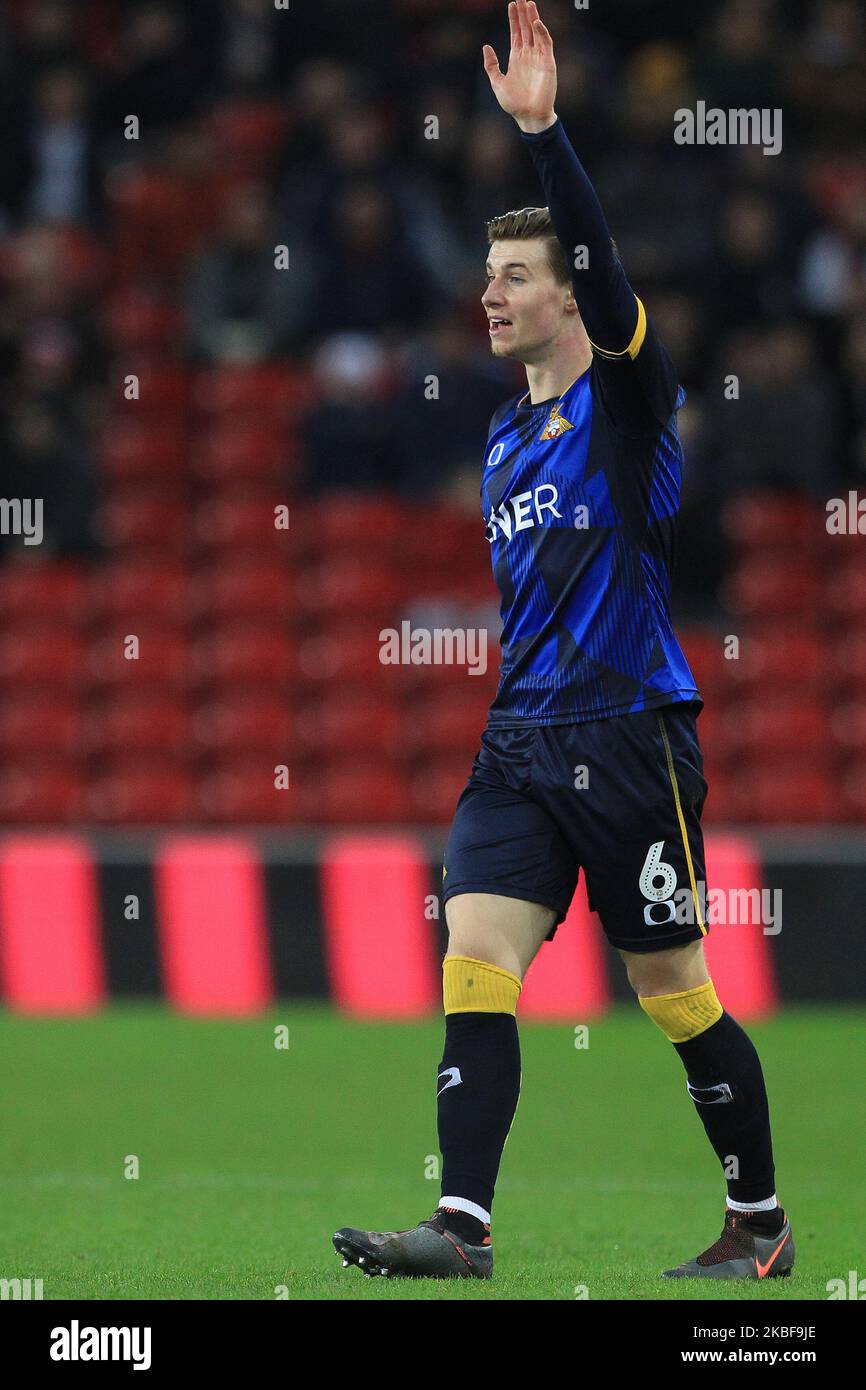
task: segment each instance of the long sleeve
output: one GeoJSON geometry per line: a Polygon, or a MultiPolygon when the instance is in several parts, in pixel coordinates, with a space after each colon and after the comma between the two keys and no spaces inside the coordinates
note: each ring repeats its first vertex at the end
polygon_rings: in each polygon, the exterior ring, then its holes
{"type": "Polygon", "coordinates": [[[538,174],[553,226],[572,271],[573,293],[603,379],[605,400],[612,418],[623,427],[637,429],[649,425],[647,406],[652,421],[665,423],[678,404],[677,374],[647,319],[644,307],[631,288],[613,243],[599,199],[569,140],[560,119],[537,135],[521,132],[538,174]]]}

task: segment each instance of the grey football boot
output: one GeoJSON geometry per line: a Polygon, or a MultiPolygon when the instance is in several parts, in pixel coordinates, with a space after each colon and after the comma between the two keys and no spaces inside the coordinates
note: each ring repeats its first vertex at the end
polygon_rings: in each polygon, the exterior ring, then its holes
{"type": "Polygon", "coordinates": [[[337,1253],[342,1255],[344,1267],[356,1264],[367,1276],[490,1279],[493,1267],[493,1254],[489,1234],[482,1245],[472,1245],[448,1228],[448,1213],[439,1208],[431,1218],[406,1231],[380,1233],[343,1227],[333,1235],[333,1244],[337,1253]]]}
{"type": "Polygon", "coordinates": [[[753,1213],[726,1209],[724,1225],[720,1238],[704,1252],[695,1258],[663,1272],[665,1278],[695,1277],[699,1278],[759,1280],[764,1278],[787,1277],[791,1274],[795,1258],[795,1250],[790,1223],[782,1209],[783,1223],[778,1233],[772,1236],[760,1233],[752,1224],[753,1213]]]}

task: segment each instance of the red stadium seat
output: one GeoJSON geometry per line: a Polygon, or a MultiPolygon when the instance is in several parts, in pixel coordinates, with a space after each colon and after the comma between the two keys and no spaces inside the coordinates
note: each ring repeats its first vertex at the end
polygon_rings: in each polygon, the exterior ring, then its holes
{"type": "Polygon", "coordinates": [[[108,303],[105,319],[107,332],[112,345],[118,353],[140,351],[149,353],[168,351],[179,341],[182,330],[181,311],[177,305],[157,295],[148,287],[129,285],[116,293],[108,303]]]}
{"type": "Polygon", "coordinates": [[[214,624],[229,624],[245,619],[277,624],[283,622],[294,613],[296,605],[297,580],[294,573],[283,562],[265,563],[247,562],[234,565],[229,557],[229,563],[198,572],[192,586],[190,601],[194,612],[205,616],[214,624]]]}
{"type": "Polygon", "coordinates": [[[856,691],[862,690],[866,684],[866,630],[859,631],[855,629],[845,633],[843,637],[828,644],[828,658],[831,677],[839,687],[856,691]]]}
{"type": "Polygon", "coordinates": [[[25,563],[4,565],[0,587],[0,622],[26,624],[28,629],[39,623],[77,625],[85,612],[88,571],[60,564],[25,563]]]}
{"type": "Polygon", "coordinates": [[[846,623],[857,627],[860,632],[866,629],[866,560],[858,553],[854,558],[830,572],[825,583],[825,600],[828,613],[846,623]]]}
{"type": "Polygon", "coordinates": [[[282,426],[267,421],[239,419],[225,422],[201,435],[192,451],[191,464],[193,473],[206,481],[237,486],[241,483],[261,487],[270,486],[275,493],[285,486],[296,471],[297,449],[282,426]]]}
{"type": "Polygon", "coordinates": [[[792,693],[777,692],[769,699],[759,694],[752,700],[739,700],[732,703],[725,712],[724,722],[728,744],[742,754],[758,758],[774,754],[788,754],[799,757],[824,750],[827,746],[828,711],[819,700],[792,693]]]}
{"type": "Polygon", "coordinates": [[[795,566],[787,557],[776,558],[758,555],[742,562],[724,584],[723,595],[727,603],[741,618],[759,623],[772,618],[789,619],[792,611],[800,613],[805,621],[816,621],[820,608],[820,587],[815,569],[799,560],[795,566]]]}
{"type": "Polygon", "coordinates": [[[801,691],[815,691],[825,684],[827,672],[827,645],[820,635],[806,628],[796,630],[778,626],[744,635],[740,641],[738,657],[727,662],[731,685],[738,688],[749,687],[790,687],[794,682],[801,691]]]}
{"type": "Polygon", "coordinates": [[[142,265],[161,272],[167,278],[177,274],[192,254],[212,230],[223,208],[237,185],[237,176],[214,160],[208,170],[170,170],[166,168],[148,168],[132,162],[117,170],[107,184],[113,219],[113,269],[115,278],[124,279],[141,273],[142,265]]]}
{"type": "Polygon", "coordinates": [[[866,698],[844,702],[835,706],[829,719],[829,732],[835,750],[846,759],[859,754],[866,759],[866,698]]]}
{"type": "Polygon", "coordinates": [[[412,757],[433,758],[439,753],[450,754],[461,757],[467,775],[473,758],[479,747],[481,733],[485,725],[488,705],[487,692],[478,690],[476,679],[465,678],[465,684],[456,689],[446,689],[432,697],[416,699],[406,718],[402,742],[412,757]]]}
{"type": "Polygon", "coordinates": [[[296,824],[305,826],[318,823],[322,819],[320,786],[305,779],[291,766],[291,758],[275,758],[263,750],[259,757],[244,755],[221,759],[214,771],[208,773],[200,779],[196,789],[197,814],[203,819],[222,824],[252,823],[270,825],[296,824]],[[281,763],[289,767],[289,785],[284,789],[275,787],[275,768],[281,763]]]}
{"type": "Polygon", "coordinates": [[[243,415],[260,420],[293,420],[310,405],[312,390],[312,378],[309,371],[275,363],[261,366],[222,366],[198,372],[195,384],[195,402],[203,414],[238,417],[243,415]]]}
{"type": "Polygon", "coordinates": [[[46,625],[19,631],[15,630],[0,635],[0,683],[16,692],[27,686],[43,686],[49,689],[58,686],[74,687],[80,682],[83,664],[84,648],[80,638],[63,627],[51,627],[46,625]]]}
{"type": "Polygon", "coordinates": [[[192,777],[173,760],[161,765],[148,755],[142,755],[141,759],[119,762],[108,773],[93,780],[86,791],[86,817],[102,823],[114,825],[177,824],[187,822],[195,816],[192,777]]]}
{"type": "Polygon", "coordinates": [[[423,527],[410,521],[404,526],[401,545],[413,582],[413,592],[434,594],[448,591],[453,584],[465,579],[482,579],[486,581],[487,598],[495,601],[495,590],[491,573],[490,546],[486,539],[480,508],[469,512],[462,508],[433,503],[430,507],[425,506],[423,527]]]}
{"type": "Polygon", "coordinates": [[[115,418],[103,434],[99,454],[102,469],[112,479],[145,482],[162,478],[179,479],[186,469],[187,442],[184,429],[177,424],[166,424],[161,421],[115,418]]]}
{"type": "Polygon", "coordinates": [[[296,732],[293,706],[279,694],[263,694],[242,689],[202,705],[196,710],[192,720],[191,733],[196,750],[206,754],[219,753],[244,754],[251,752],[271,754],[274,763],[286,758],[295,744],[296,732]]]}
{"type": "Polygon", "coordinates": [[[82,717],[77,701],[72,697],[61,692],[53,692],[49,695],[31,695],[28,691],[16,698],[13,690],[8,698],[0,704],[0,756],[11,761],[33,755],[53,756],[67,760],[74,760],[82,752],[82,717]]]}
{"type": "MultiPolygon", "coordinates": [[[[231,552],[229,559],[246,549],[261,558],[280,556],[284,565],[290,557],[298,557],[315,543],[315,533],[311,538],[308,515],[288,503],[285,496],[247,495],[230,492],[216,497],[198,506],[191,521],[195,542],[205,552],[231,552]],[[288,506],[288,525],[283,525],[284,510],[276,511],[288,506]]],[[[219,563],[225,563],[225,559],[220,557],[219,563]]]]}
{"type": "Polygon", "coordinates": [[[382,824],[404,821],[411,818],[412,806],[407,783],[403,773],[382,760],[364,762],[360,759],[351,759],[342,764],[330,765],[322,776],[323,820],[329,824],[382,824]]]}
{"type": "Polygon", "coordinates": [[[471,760],[450,757],[441,760],[413,776],[410,785],[413,820],[422,824],[447,825],[453,817],[457,801],[465,786],[471,769],[471,760]]]}
{"type": "MultiPolygon", "coordinates": [[[[742,801],[737,795],[738,781],[737,771],[717,760],[715,754],[711,757],[705,755],[704,772],[708,785],[708,792],[702,816],[703,823],[722,824],[736,822],[740,817],[742,801]]],[[[710,751],[702,739],[702,747],[706,755],[710,751]]]]}
{"type": "Polygon", "coordinates": [[[124,419],[159,416],[179,422],[184,421],[190,407],[192,382],[190,369],[184,364],[141,353],[135,353],[115,359],[112,372],[112,403],[118,417],[124,419]],[[137,378],[137,395],[131,400],[128,395],[128,377],[137,378]]]}
{"type": "Polygon", "coordinates": [[[19,763],[7,765],[0,772],[0,821],[9,824],[62,824],[81,821],[85,808],[85,778],[74,762],[63,762],[55,753],[44,760],[23,760],[19,763]]]}
{"type": "Polygon", "coordinates": [[[129,554],[133,551],[174,556],[182,555],[189,543],[189,518],[180,495],[166,496],[164,490],[159,492],[143,488],[125,493],[115,500],[108,501],[98,510],[96,519],[99,536],[109,548],[129,554]]]}
{"type": "Polygon", "coordinates": [[[83,741],[88,753],[104,757],[139,754],[160,755],[183,762],[191,748],[189,712],[179,701],[158,691],[145,693],[123,692],[101,705],[91,707],[85,721],[83,741]]]}
{"type": "Polygon", "coordinates": [[[777,550],[789,557],[794,550],[798,555],[818,549],[824,527],[825,516],[814,501],[795,494],[764,492],[754,492],[735,497],[726,503],[722,510],[723,529],[733,545],[743,550],[777,550]]]}
{"type": "Polygon", "coordinates": [[[845,768],[838,781],[838,787],[840,802],[838,818],[844,818],[859,822],[866,822],[866,758],[860,758],[852,765],[845,768]]]}
{"type": "Polygon", "coordinates": [[[684,626],[678,630],[678,636],[688,663],[699,689],[707,700],[717,698],[729,688],[731,678],[730,662],[726,655],[726,634],[707,627],[684,626]]]}
{"type": "Polygon", "coordinates": [[[390,614],[397,626],[398,610],[406,584],[396,572],[381,563],[375,564],[371,561],[357,558],[337,556],[329,563],[325,563],[303,575],[299,589],[299,601],[312,615],[332,615],[342,621],[352,614],[381,614],[384,620],[390,614]]]}
{"type": "Polygon", "coordinates": [[[835,777],[820,768],[783,765],[763,766],[759,763],[749,770],[738,785],[737,820],[777,824],[795,824],[830,823],[839,819],[841,811],[841,798],[835,777]]]}
{"type": "Polygon", "coordinates": [[[143,691],[162,686],[166,691],[182,689],[188,679],[189,650],[185,638],[172,629],[149,627],[145,620],[129,629],[120,627],[93,640],[88,650],[85,668],[86,676],[91,685],[101,687],[109,686],[143,691]],[[139,638],[138,657],[126,656],[135,649],[126,639],[132,635],[139,638]]]}
{"type": "Polygon", "coordinates": [[[144,619],[149,626],[181,624],[187,615],[189,578],[186,571],[179,565],[150,560],[139,561],[118,559],[95,572],[91,582],[89,598],[91,618],[99,624],[122,624],[135,631],[135,623],[144,619]]]}
{"type": "Polygon", "coordinates": [[[434,626],[444,629],[440,640],[441,649],[437,655],[435,630],[432,635],[431,651],[433,658],[430,662],[404,667],[404,682],[419,699],[444,699],[465,702],[474,708],[485,708],[492,700],[497,688],[499,649],[494,633],[488,630],[486,655],[479,635],[468,639],[462,633],[463,624],[458,615],[443,613],[441,622],[434,626]],[[449,629],[457,633],[453,639],[445,635],[449,629]],[[473,664],[478,674],[470,674],[473,664]],[[486,670],[481,669],[486,659],[486,670]]]}
{"type": "Polygon", "coordinates": [[[286,634],[277,632],[272,628],[241,627],[237,629],[224,629],[219,634],[198,640],[194,645],[191,661],[192,679],[198,686],[246,683],[282,689],[296,680],[298,672],[298,643],[286,634]]]}
{"type": "Polygon", "coordinates": [[[219,105],[211,113],[210,126],[222,160],[247,176],[267,176],[272,170],[289,120],[289,109],[284,102],[238,101],[219,105]]]}
{"type": "Polygon", "coordinates": [[[324,683],[362,682],[376,689],[389,692],[402,690],[405,686],[410,668],[393,665],[384,666],[379,658],[380,648],[378,623],[368,623],[349,629],[335,628],[321,636],[308,638],[302,643],[299,653],[299,679],[311,686],[320,686],[324,683]]]}
{"type": "Polygon", "coordinates": [[[417,523],[417,514],[402,507],[396,498],[385,495],[380,496],[365,494],[333,493],[318,502],[316,509],[318,531],[322,554],[338,554],[342,557],[374,556],[381,558],[392,556],[401,542],[405,530],[417,523]]]}
{"type": "Polygon", "coordinates": [[[299,712],[295,732],[298,748],[301,753],[316,760],[378,754],[388,760],[400,751],[400,738],[403,727],[400,704],[395,692],[340,684],[338,692],[309,704],[299,712]]]}

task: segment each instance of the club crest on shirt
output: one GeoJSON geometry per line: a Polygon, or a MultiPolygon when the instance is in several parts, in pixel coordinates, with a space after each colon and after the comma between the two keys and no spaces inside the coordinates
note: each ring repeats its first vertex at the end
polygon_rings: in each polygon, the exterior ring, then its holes
{"type": "Polygon", "coordinates": [[[566,431],[575,428],[561,413],[558,406],[554,406],[544,429],[538,439],[543,440],[549,440],[557,438],[566,431]]]}

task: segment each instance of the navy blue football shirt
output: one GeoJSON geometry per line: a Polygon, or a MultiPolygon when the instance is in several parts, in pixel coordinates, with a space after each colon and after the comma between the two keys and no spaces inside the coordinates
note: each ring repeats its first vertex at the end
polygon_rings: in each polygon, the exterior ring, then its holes
{"type": "Polygon", "coordinates": [[[501,596],[502,656],[499,687],[488,718],[493,727],[580,722],[701,699],[672,626],[669,604],[683,458],[675,414],[686,398],[665,349],[628,283],[591,185],[558,121],[540,135],[524,135],[539,172],[556,232],[568,255],[579,245],[589,250],[589,268],[574,273],[574,293],[594,351],[591,365],[559,398],[532,404],[527,393],[511,399],[493,415],[484,456],[481,495],[495,579],[501,596]]]}

